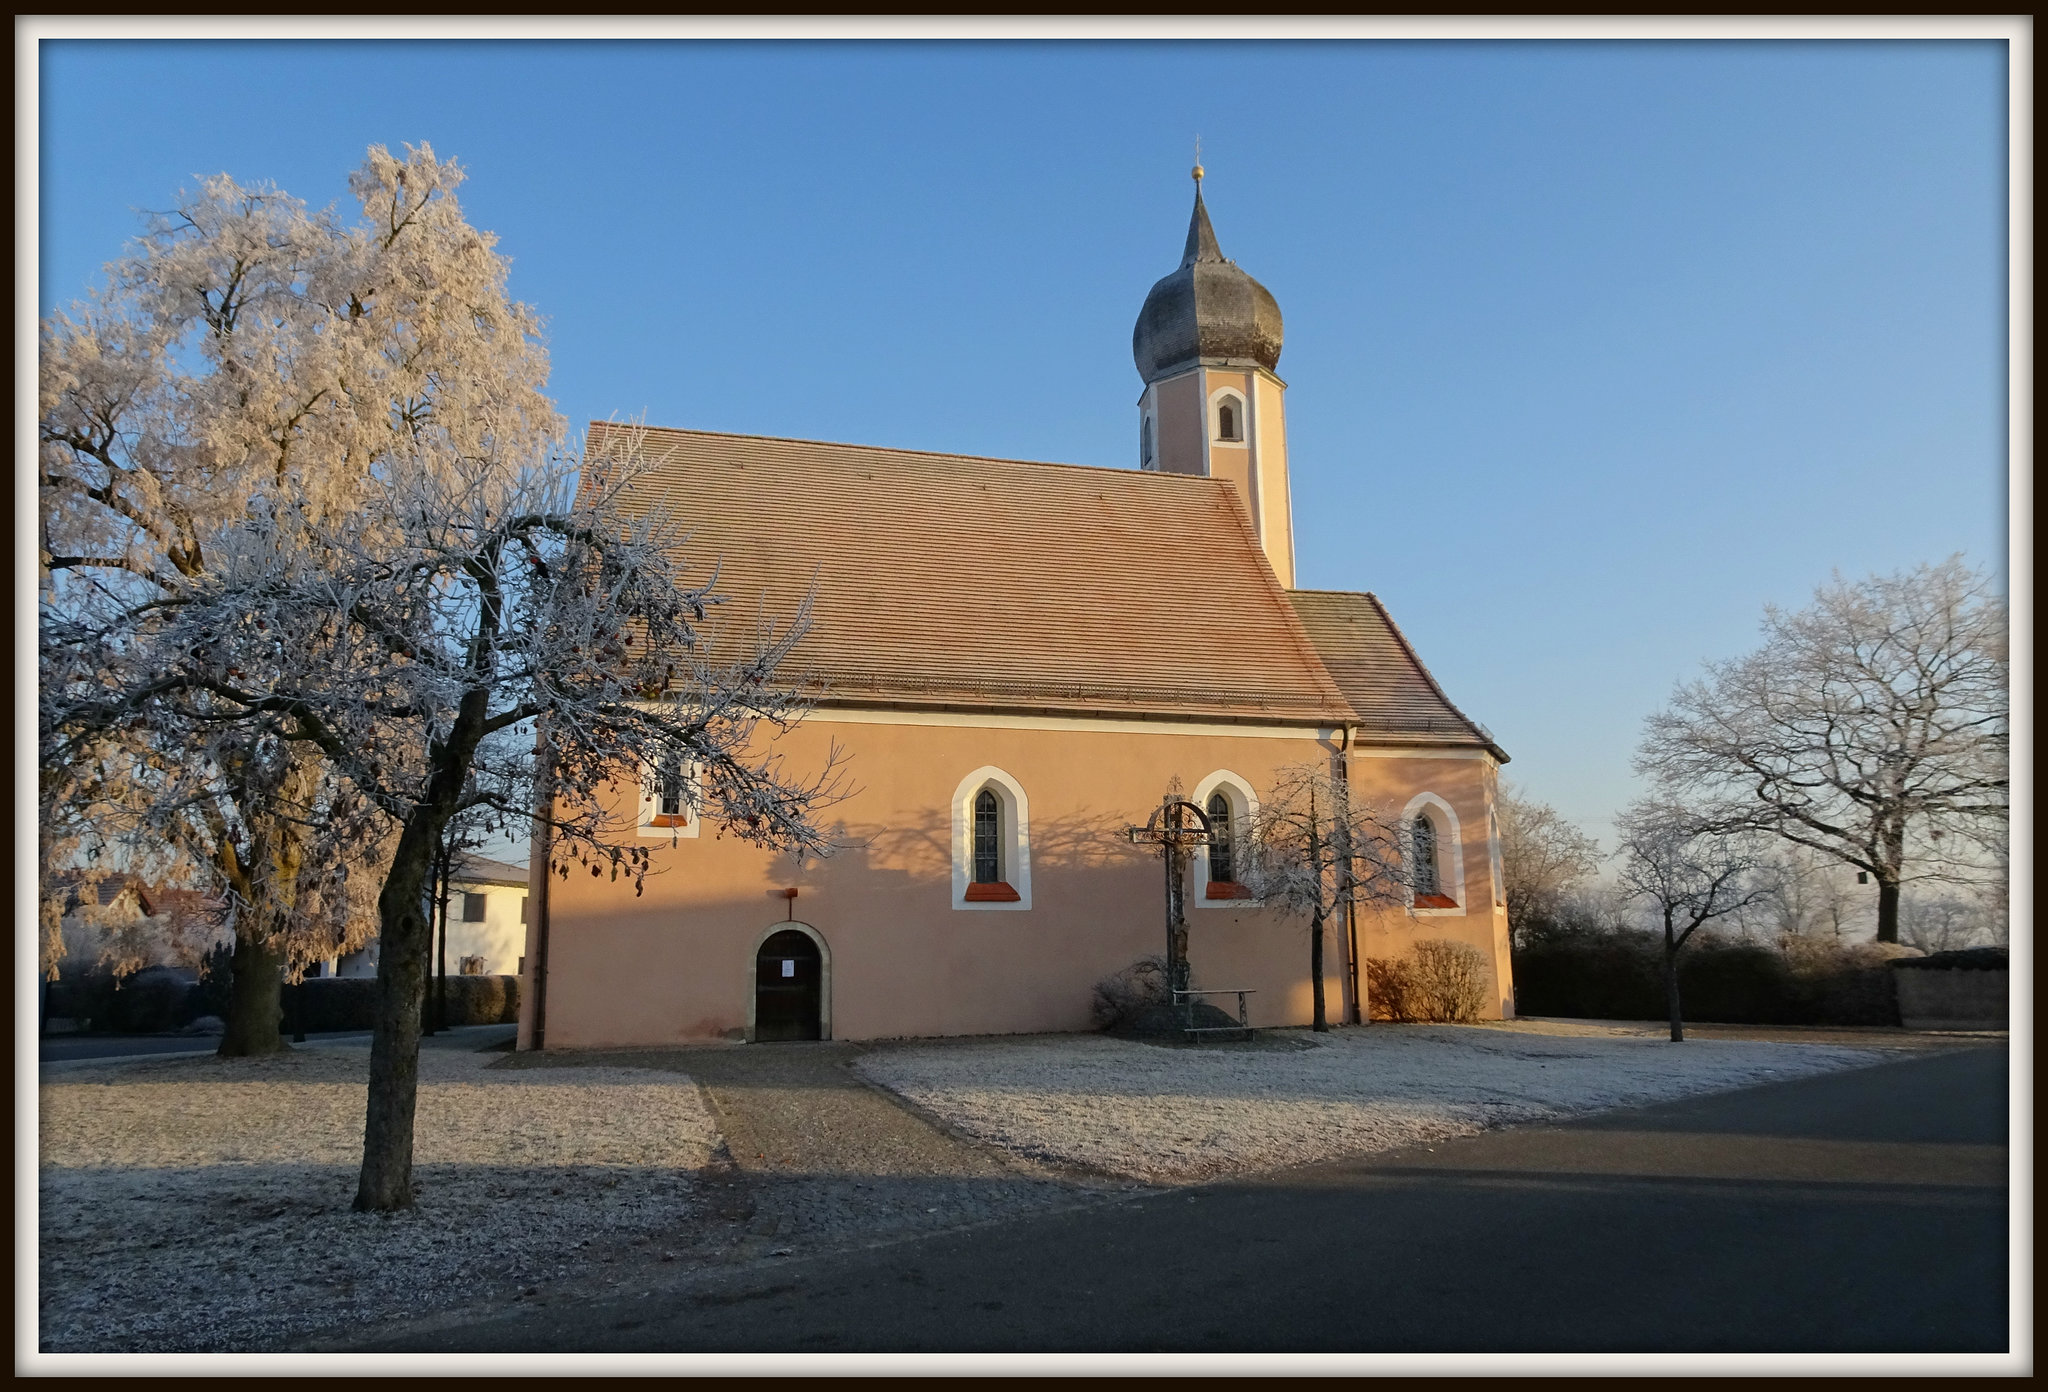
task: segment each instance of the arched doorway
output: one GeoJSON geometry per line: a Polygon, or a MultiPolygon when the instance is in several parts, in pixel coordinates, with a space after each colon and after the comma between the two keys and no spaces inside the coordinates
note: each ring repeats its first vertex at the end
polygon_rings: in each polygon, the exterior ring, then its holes
{"type": "Polygon", "coordinates": [[[823,957],[818,940],[810,933],[798,928],[786,928],[768,935],[758,950],[755,963],[753,1039],[758,1042],[823,1039],[823,957]]]}

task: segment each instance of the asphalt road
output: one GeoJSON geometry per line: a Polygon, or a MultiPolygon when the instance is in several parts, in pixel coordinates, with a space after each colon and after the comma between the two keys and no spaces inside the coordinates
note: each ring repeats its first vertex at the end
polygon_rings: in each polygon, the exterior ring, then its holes
{"type": "Polygon", "coordinates": [[[1174,1191],[855,1251],[760,1262],[627,1297],[523,1303],[456,1326],[422,1327],[354,1345],[392,1351],[956,1351],[1769,1352],[2004,1351],[2007,1347],[2007,1056],[2003,1048],[1954,1052],[1541,1128],[1516,1129],[1249,1182],[1174,1191]]]}

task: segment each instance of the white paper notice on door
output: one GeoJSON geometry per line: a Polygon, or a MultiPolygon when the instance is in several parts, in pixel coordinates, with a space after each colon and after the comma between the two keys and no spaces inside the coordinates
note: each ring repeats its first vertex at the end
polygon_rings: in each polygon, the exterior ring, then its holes
{"type": "Polygon", "coordinates": [[[795,976],[795,964],[794,960],[784,959],[781,964],[781,975],[786,978],[795,976]]]}

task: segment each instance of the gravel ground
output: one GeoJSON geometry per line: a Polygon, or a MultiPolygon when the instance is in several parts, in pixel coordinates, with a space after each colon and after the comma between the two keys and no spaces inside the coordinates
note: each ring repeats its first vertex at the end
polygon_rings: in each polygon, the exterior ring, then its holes
{"type": "Polygon", "coordinates": [[[962,1132],[1023,1157],[1154,1182],[1196,1181],[1429,1142],[1507,1124],[1547,1120],[1880,1062],[1889,1052],[1818,1045],[1698,1040],[1679,1045],[1638,1036],[1563,1035],[1467,1027],[1374,1025],[1318,1035],[1294,1031],[1269,1033],[1259,1047],[1168,1048],[1095,1036],[1061,1036],[896,1046],[864,1055],[854,1067],[962,1132]]]}
{"type": "Polygon", "coordinates": [[[39,1270],[42,1346],[47,1351],[169,1351],[274,1348],[317,1328],[362,1326],[486,1296],[509,1300],[561,1281],[601,1285],[614,1263],[733,1239],[747,1215],[712,1165],[719,1137],[695,1084],[685,1076],[598,1067],[543,1074],[488,1067],[503,1055],[423,1050],[416,1156],[417,1209],[392,1217],[351,1213],[366,1089],[367,1049],[320,1048],[260,1060],[169,1058],[114,1065],[46,1065],[42,1077],[39,1270]]]}
{"type": "Polygon", "coordinates": [[[754,1208],[737,1256],[780,1256],[899,1238],[1097,1200],[1105,1189],[1099,1179],[1056,1169],[960,1138],[887,1093],[862,1082],[849,1066],[866,1053],[865,1045],[823,1043],[555,1054],[519,1055],[510,1066],[539,1073],[601,1061],[606,1066],[689,1072],[709,1097],[734,1170],[748,1182],[754,1208]]]}

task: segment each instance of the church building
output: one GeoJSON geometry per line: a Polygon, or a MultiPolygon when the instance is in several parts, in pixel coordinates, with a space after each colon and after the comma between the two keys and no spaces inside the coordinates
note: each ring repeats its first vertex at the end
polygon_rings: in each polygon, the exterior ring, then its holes
{"type": "Polygon", "coordinates": [[[1200,168],[1182,262],[1146,295],[1132,337],[1140,394],[1135,468],[1102,468],[686,430],[647,430],[648,498],[688,520],[692,562],[717,569],[726,610],[787,618],[816,584],[812,627],[792,662],[826,694],[776,749],[791,769],[821,767],[834,744],[848,752],[855,794],[826,813],[839,854],[802,863],[703,832],[686,793],[652,780],[639,801],[639,833],[652,858],[643,893],[607,878],[553,879],[534,858],[519,1047],[533,1047],[538,1004],[545,1047],[651,1046],[706,1039],[857,1039],[1089,1030],[1093,985],[1164,947],[1164,896],[1158,852],[1130,845],[1122,829],[1147,820],[1174,779],[1217,826],[1216,846],[1191,853],[1184,890],[1193,988],[1247,990],[1252,1025],[1306,1025],[1312,1017],[1308,924],[1253,901],[1234,877],[1230,850],[1280,770],[1317,762],[1399,821],[1415,873],[1402,903],[1328,924],[1325,992],[1333,1022],[1358,1020],[1361,958],[1398,958],[1429,938],[1471,944],[1490,966],[1490,1014],[1513,1012],[1494,802],[1502,749],[1451,702],[1373,593],[1297,589],[1280,308],[1265,288],[1221,253],[1200,191],[1200,168]]]}

